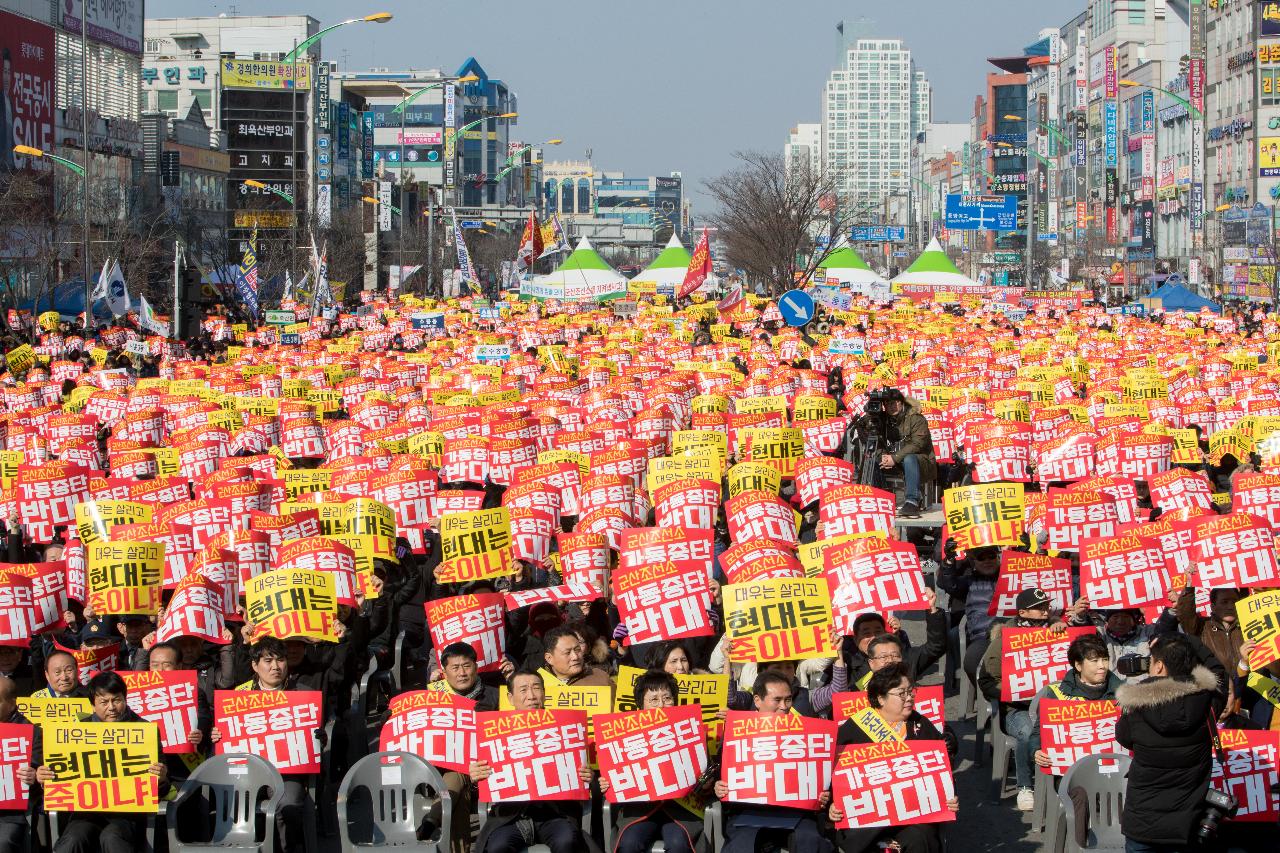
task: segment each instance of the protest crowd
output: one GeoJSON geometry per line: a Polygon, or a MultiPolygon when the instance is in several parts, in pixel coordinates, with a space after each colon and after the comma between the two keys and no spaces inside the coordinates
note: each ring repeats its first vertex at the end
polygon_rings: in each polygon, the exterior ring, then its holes
{"type": "Polygon", "coordinates": [[[364,296],[351,311],[313,317],[304,305],[282,304],[292,324],[253,327],[210,316],[195,341],[143,335],[127,321],[89,334],[56,318],[12,316],[0,390],[0,511],[6,521],[0,577],[0,851],[113,852],[231,845],[294,853],[338,842],[514,853],[524,849],[699,852],[943,850],[956,816],[979,804],[958,798],[953,771],[970,748],[991,771],[1001,808],[1034,813],[1045,851],[1116,838],[1131,851],[1273,850],[1280,817],[1280,566],[1280,323],[1261,312],[1121,316],[1068,294],[1035,306],[1016,324],[989,305],[850,301],[801,329],[784,325],[776,303],[755,297],[631,307],[364,296]],[[959,689],[992,749],[958,736],[943,699],[959,689]]]}

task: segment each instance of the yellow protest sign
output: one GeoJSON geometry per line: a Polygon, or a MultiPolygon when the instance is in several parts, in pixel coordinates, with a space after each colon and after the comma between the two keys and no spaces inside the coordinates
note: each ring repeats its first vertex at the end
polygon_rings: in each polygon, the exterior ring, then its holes
{"type": "MultiPolygon", "coordinates": [[[[676,698],[677,705],[700,704],[702,712],[702,719],[708,730],[708,748],[716,752],[715,743],[718,739],[721,722],[718,717],[719,711],[727,706],[729,686],[729,677],[725,675],[711,675],[675,674],[679,694],[676,698]]],[[[639,709],[639,701],[634,695],[635,683],[646,670],[623,665],[618,668],[613,710],[616,714],[639,709]]]]}
{"type": "Polygon", "coordinates": [[[28,344],[24,344],[6,353],[7,370],[12,374],[17,374],[28,370],[36,361],[36,354],[33,348],[28,344]]]}
{"type": "Polygon", "coordinates": [[[992,545],[1017,545],[1024,529],[1024,486],[1020,483],[991,483],[947,489],[944,495],[944,512],[951,538],[955,539],[959,548],[964,549],[992,545]]]}
{"type": "Polygon", "coordinates": [[[785,415],[788,408],[788,399],[782,395],[740,398],[734,402],[735,410],[738,414],[752,414],[778,412],[785,415]]]}
{"type": "Polygon", "coordinates": [[[41,313],[38,318],[38,323],[41,328],[48,332],[56,331],[60,322],[60,315],[58,311],[47,311],[41,313]]]}
{"type": "Polygon", "coordinates": [[[739,458],[749,461],[763,463],[778,470],[785,480],[794,477],[797,462],[804,455],[804,444],[803,433],[798,428],[757,427],[738,430],[739,458]]]}
{"type": "Polygon", "coordinates": [[[436,579],[443,583],[464,583],[512,574],[513,555],[511,545],[510,514],[505,506],[486,510],[446,514],[441,518],[440,527],[442,561],[436,571],[436,579]]]}
{"type": "Polygon", "coordinates": [[[1249,655],[1250,669],[1258,670],[1280,659],[1280,589],[1264,589],[1237,601],[1235,606],[1244,641],[1255,645],[1249,655]]]}
{"type": "Polygon", "coordinates": [[[298,638],[334,642],[339,639],[335,629],[337,618],[336,577],[331,572],[306,569],[276,569],[253,577],[245,584],[246,598],[246,620],[254,626],[253,637],[270,636],[282,639],[298,638]]]}
{"type": "Polygon", "coordinates": [[[157,542],[123,541],[119,542],[98,541],[88,546],[86,561],[87,584],[89,599],[87,603],[100,615],[155,614],[159,610],[165,563],[165,544],[157,542]]]}
{"type": "Polygon", "coordinates": [[[94,713],[89,699],[78,698],[33,697],[16,697],[18,710],[32,723],[38,725],[46,723],[66,722],[73,723],[94,713]]]}
{"type": "Polygon", "coordinates": [[[691,402],[692,412],[696,414],[725,413],[729,408],[729,400],[727,396],[716,394],[707,394],[695,396],[691,402]]]}
{"type": "Polygon", "coordinates": [[[678,430],[672,434],[672,456],[699,455],[691,451],[702,448],[711,448],[722,468],[727,458],[728,448],[726,434],[716,430],[678,430]]]}
{"type": "Polygon", "coordinates": [[[669,483],[690,479],[703,479],[718,483],[722,477],[720,460],[712,454],[679,456],[650,458],[646,482],[650,494],[655,493],[658,488],[669,483]]]}
{"type": "Polygon", "coordinates": [[[780,493],[782,477],[776,468],[761,462],[741,462],[728,469],[726,476],[730,498],[734,497],[741,492],[751,490],[759,490],[775,495],[780,493]]]}
{"type": "Polygon", "coordinates": [[[284,472],[284,478],[286,497],[292,500],[304,494],[327,491],[331,487],[332,471],[319,469],[299,469],[284,472]]]}
{"type": "Polygon", "coordinates": [[[178,449],[174,447],[163,447],[149,449],[156,462],[158,477],[165,477],[180,474],[181,470],[180,455],[178,449]]]}
{"type": "Polygon", "coordinates": [[[1196,431],[1190,428],[1167,429],[1166,433],[1173,441],[1171,453],[1171,464],[1180,464],[1199,465],[1203,461],[1196,431]]]}
{"type": "Polygon", "coordinates": [[[153,504],[121,500],[84,501],[75,506],[76,525],[80,540],[86,546],[101,539],[109,539],[111,527],[124,524],[150,523],[153,519],[153,504]]]}
{"type": "Polygon", "coordinates": [[[828,549],[859,539],[874,537],[888,539],[887,531],[875,530],[864,533],[855,533],[832,537],[823,537],[812,543],[805,543],[797,546],[797,556],[805,572],[806,577],[814,578],[823,576],[825,554],[828,549]]]}
{"type": "Polygon", "coordinates": [[[578,465],[580,477],[585,478],[589,472],[589,457],[581,452],[565,449],[554,449],[539,452],[536,463],[540,465],[548,463],[571,462],[578,465]]]}
{"type": "Polygon", "coordinates": [[[118,723],[85,722],[81,723],[48,723],[43,726],[43,766],[54,774],[54,779],[43,784],[44,808],[51,812],[105,812],[154,813],[158,806],[158,778],[149,772],[150,766],[159,762],[159,736],[157,724],[150,722],[118,723]]]}
{"type": "Polygon", "coordinates": [[[802,422],[820,420],[835,417],[837,412],[836,401],[830,397],[819,395],[801,395],[796,397],[793,412],[793,422],[798,424],[802,422]]]}
{"type": "Polygon", "coordinates": [[[439,432],[425,431],[410,434],[407,443],[408,453],[425,459],[436,468],[440,467],[442,461],[444,440],[443,434],[439,432]]]}
{"type": "Polygon", "coordinates": [[[832,622],[830,589],[825,579],[781,578],[724,586],[723,594],[729,660],[736,662],[763,662],[836,656],[830,637],[832,622]]]}
{"type": "Polygon", "coordinates": [[[19,465],[23,464],[24,458],[23,450],[1,450],[0,455],[0,487],[7,489],[12,486],[19,465]]]}

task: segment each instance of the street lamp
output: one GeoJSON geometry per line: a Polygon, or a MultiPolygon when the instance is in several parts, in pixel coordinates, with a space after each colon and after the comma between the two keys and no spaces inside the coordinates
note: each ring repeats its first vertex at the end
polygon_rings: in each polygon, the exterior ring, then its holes
{"type": "Polygon", "coordinates": [[[519,113],[511,112],[493,115],[486,115],[457,129],[450,135],[450,139],[455,142],[460,135],[474,128],[484,122],[493,119],[509,119],[517,117],[519,113]]]}
{"type": "Polygon", "coordinates": [[[393,19],[393,15],[388,12],[379,12],[362,17],[345,20],[330,26],[307,38],[301,44],[296,44],[292,51],[283,59],[285,63],[296,64],[298,56],[329,33],[341,27],[351,24],[368,22],[369,23],[385,23],[393,19]]]}
{"type": "Polygon", "coordinates": [[[83,208],[82,235],[82,250],[83,258],[85,329],[89,328],[92,308],[91,303],[90,260],[89,256],[90,240],[88,221],[89,200],[88,195],[88,180],[85,167],[65,158],[48,153],[38,148],[24,145],[17,145],[12,148],[15,154],[48,159],[67,168],[82,178],[82,204],[83,208]]]}
{"type": "Polygon", "coordinates": [[[281,198],[291,205],[295,204],[295,197],[255,179],[245,179],[242,183],[244,185],[269,192],[281,198]]]}
{"type": "MultiPolygon", "coordinates": [[[[362,201],[369,204],[378,205],[383,204],[380,200],[376,198],[368,196],[362,196],[362,201]]],[[[402,212],[400,208],[394,205],[389,204],[385,205],[397,216],[401,216],[402,212]]]]}
{"type": "Polygon", "coordinates": [[[1002,118],[1006,120],[1018,122],[1027,122],[1033,124],[1054,136],[1064,147],[1069,149],[1072,146],[1070,140],[1060,131],[1052,125],[1013,114],[1006,114],[1002,118]]]}

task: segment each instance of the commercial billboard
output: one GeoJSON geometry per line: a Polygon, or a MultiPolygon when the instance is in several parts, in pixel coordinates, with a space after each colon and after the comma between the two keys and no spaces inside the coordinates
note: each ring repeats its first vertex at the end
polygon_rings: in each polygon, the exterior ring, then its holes
{"type": "Polygon", "coordinates": [[[947,228],[958,230],[1017,230],[1017,198],[1012,195],[980,196],[956,194],[949,194],[946,201],[945,222],[947,228]]]}
{"type": "Polygon", "coordinates": [[[1264,36],[1273,36],[1280,35],[1280,3],[1275,0],[1267,0],[1263,2],[1259,2],[1260,12],[1259,35],[1264,36]]]}
{"type": "Polygon", "coordinates": [[[221,61],[222,88],[267,89],[287,89],[310,90],[310,63],[291,63],[267,61],[225,59],[221,61]]]}
{"type": "Polygon", "coordinates": [[[25,145],[48,151],[54,148],[54,32],[52,27],[5,12],[0,12],[0,50],[2,54],[0,96],[4,99],[0,109],[0,172],[8,173],[20,169],[29,168],[47,171],[51,164],[41,163],[37,167],[32,158],[18,156],[13,153],[14,145],[25,145]]]}
{"type": "MultiPolygon", "coordinates": [[[[143,0],[88,0],[87,25],[85,32],[88,38],[134,54],[142,54],[144,7],[143,0]]],[[[61,0],[62,13],[61,22],[64,29],[73,33],[81,33],[82,19],[86,17],[84,10],[84,0],[61,0]]]]}
{"type": "Polygon", "coordinates": [[[1280,137],[1273,136],[1259,137],[1258,146],[1258,159],[1259,175],[1263,177],[1280,177],[1280,137]]]}

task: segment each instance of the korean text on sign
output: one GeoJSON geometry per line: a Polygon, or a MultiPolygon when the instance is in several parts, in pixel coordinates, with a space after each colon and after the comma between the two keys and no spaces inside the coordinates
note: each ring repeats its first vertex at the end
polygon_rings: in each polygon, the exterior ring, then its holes
{"type": "Polygon", "coordinates": [[[1001,633],[1002,653],[1001,702],[1030,701],[1038,691],[1047,685],[1061,680],[1068,669],[1067,648],[1076,637],[1095,632],[1090,627],[1070,628],[1064,633],[1053,633],[1049,629],[1005,627],[1001,633]]]}
{"type": "Polygon", "coordinates": [[[1050,766],[1040,768],[1044,773],[1061,776],[1073,764],[1084,756],[1105,753],[1128,753],[1115,742],[1115,728],[1119,715],[1119,707],[1111,700],[1083,701],[1043,698],[1039,706],[1041,749],[1049,756],[1050,766]]]}
{"type": "Polygon", "coordinates": [[[597,754],[602,775],[609,781],[608,800],[613,803],[640,802],[675,799],[689,794],[707,765],[707,751],[700,709],[696,706],[641,710],[628,713],[599,715],[594,720],[597,754]]]}
{"type": "Polygon", "coordinates": [[[158,802],[158,779],[148,771],[159,760],[158,729],[154,723],[89,723],[53,723],[43,725],[44,764],[54,775],[54,780],[44,784],[44,806],[49,811],[155,812],[158,802]]]}
{"type": "Polygon", "coordinates": [[[569,710],[484,712],[476,714],[480,759],[491,766],[493,773],[479,784],[481,802],[499,802],[545,800],[580,800],[589,798],[589,790],[579,777],[579,770],[587,763],[587,714],[582,711],[569,710]]]}
{"type": "Polygon", "coordinates": [[[320,772],[320,748],[318,737],[322,724],[320,691],[290,691],[218,690],[214,695],[215,721],[222,738],[217,745],[217,754],[253,753],[269,761],[283,774],[303,774],[320,772]]]}
{"type": "Polygon", "coordinates": [[[1017,545],[1023,530],[1024,497],[1022,484],[997,483],[947,489],[944,495],[944,510],[950,535],[961,549],[995,545],[1017,545]]]}
{"type": "Polygon", "coordinates": [[[837,758],[832,779],[832,804],[846,815],[837,828],[872,828],[953,821],[955,816],[946,803],[956,795],[945,742],[911,740],[849,745],[842,748],[837,758]]]}
{"type": "Polygon", "coordinates": [[[420,690],[402,694],[391,699],[388,719],[380,732],[379,749],[383,751],[402,751],[417,755],[433,764],[447,769],[465,772],[477,756],[475,701],[446,691],[420,690]]]}
{"type": "Polygon", "coordinates": [[[726,586],[723,593],[730,660],[737,662],[758,662],[804,658],[834,657],[836,651],[831,647],[830,634],[832,621],[829,591],[825,580],[782,578],[726,586]]]}
{"type": "Polygon", "coordinates": [[[830,785],[838,723],[789,714],[773,715],[731,711],[727,714],[722,752],[722,780],[728,787],[727,801],[815,809],[820,796],[830,785]]]}

